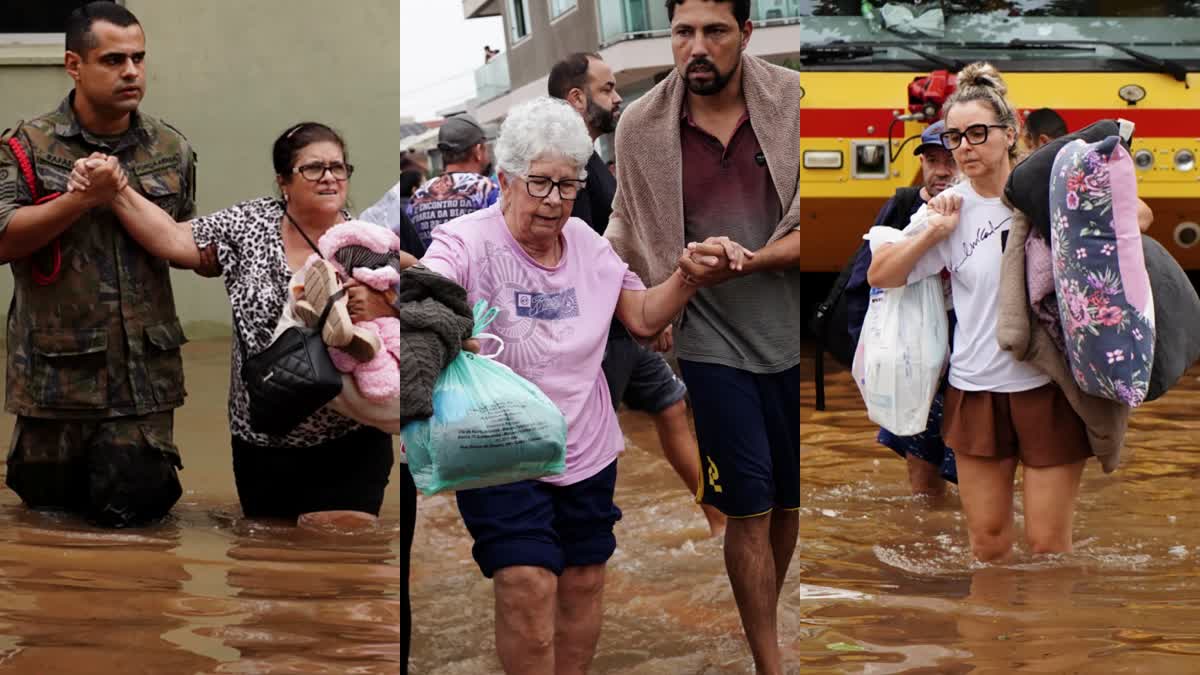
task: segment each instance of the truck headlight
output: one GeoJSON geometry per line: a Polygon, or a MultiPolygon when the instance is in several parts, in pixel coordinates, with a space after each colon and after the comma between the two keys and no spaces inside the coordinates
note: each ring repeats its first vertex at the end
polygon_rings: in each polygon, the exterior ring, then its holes
{"type": "Polygon", "coordinates": [[[842,151],[830,151],[810,150],[803,153],[803,158],[804,168],[809,169],[841,169],[843,166],[843,155],[842,151]]]}
{"type": "Polygon", "coordinates": [[[1177,170],[1185,172],[1190,171],[1195,167],[1195,156],[1193,152],[1186,149],[1182,149],[1177,152],[1174,158],[1174,163],[1177,170]]]}

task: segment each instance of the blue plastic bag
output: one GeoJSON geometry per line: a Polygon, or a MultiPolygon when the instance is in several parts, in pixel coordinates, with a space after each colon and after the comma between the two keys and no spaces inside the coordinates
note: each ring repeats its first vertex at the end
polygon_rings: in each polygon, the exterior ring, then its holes
{"type": "MultiPolygon", "coordinates": [[[[411,422],[402,428],[401,435],[407,450],[408,466],[417,487],[425,496],[445,491],[484,487],[560,474],[565,470],[567,423],[560,410],[540,389],[505,366],[478,355],[463,351],[449,364],[435,382],[433,397],[434,414],[430,419],[411,422]]],[[[499,311],[480,300],[475,306],[475,337],[496,337],[481,332],[499,311]]]]}

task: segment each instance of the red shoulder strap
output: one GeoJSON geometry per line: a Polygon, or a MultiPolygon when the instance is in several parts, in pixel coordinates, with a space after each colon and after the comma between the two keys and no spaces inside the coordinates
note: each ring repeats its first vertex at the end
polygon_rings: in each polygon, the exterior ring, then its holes
{"type": "MultiPolygon", "coordinates": [[[[8,139],[8,144],[15,158],[35,204],[39,204],[58,197],[61,193],[53,193],[40,198],[38,193],[33,166],[26,152],[14,135],[8,139]]],[[[32,267],[32,277],[35,283],[42,286],[53,284],[59,277],[61,273],[61,245],[57,237],[51,243],[52,266],[49,272],[40,271],[35,263],[32,267]]]]}
{"type": "Polygon", "coordinates": [[[20,143],[14,135],[8,139],[8,144],[17,162],[23,177],[34,201],[38,201],[39,197],[33,167],[29,157],[20,143]]]}

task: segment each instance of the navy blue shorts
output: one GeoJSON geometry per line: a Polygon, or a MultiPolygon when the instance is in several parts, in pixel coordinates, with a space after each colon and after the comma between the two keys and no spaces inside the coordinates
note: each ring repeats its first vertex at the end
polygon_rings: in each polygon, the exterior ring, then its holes
{"type": "Polygon", "coordinates": [[[615,461],[595,475],[572,485],[558,486],[535,480],[529,480],[491,487],[457,491],[456,496],[461,517],[474,540],[472,553],[484,576],[491,578],[498,569],[520,565],[546,568],[559,576],[566,567],[606,563],[616,549],[613,527],[623,514],[613,501],[617,471],[615,461]]]}
{"type": "Polygon", "coordinates": [[[610,330],[602,366],[615,410],[622,401],[631,409],[653,414],[658,413],[686,398],[687,390],[662,355],[640,345],[619,322],[614,322],[610,330]]]}
{"type": "Polygon", "coordinates": [[[729,517],[750,517],[764,514],[776,508],[798,510],[800,503],[800,376],[799,365],[776,374],[759,374],[720,365],[680,360],[680,368],[691,397],[701,458],[701,471],[698,501],[713,506],[729,517]]]}
{"type": "Polygon", "coordinates": [[[945,480],[957,483],[956,465],[953,450],[946,445],[941,434],[944,394],[939,391],[932,402],[925,432],[910,436],[898,436],[881,427],[876,440],[902,457],[912,455],[938,468],[940,476],[945,480]]]}

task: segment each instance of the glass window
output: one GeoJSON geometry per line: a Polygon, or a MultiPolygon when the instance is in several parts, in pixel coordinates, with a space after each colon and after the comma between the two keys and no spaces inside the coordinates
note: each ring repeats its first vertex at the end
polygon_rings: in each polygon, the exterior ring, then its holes
{"type": "Polygon", "coordinates": [[[63,34],[67,16],[75,9],[85,4],[89,0],[40,0],[33,2],[18,0],[0,0],[0,15],[3,19],[0,23],[0,33],[12,36],[19,34],[63,34]]]}
{"type": "MultiPolygon", "coordinates": [[[[948,16],[997,12],[1008,17],[1194,17],[1200,14],[1200,0],[1147,0],[1140,2],[1126,2],[1118,0],[950,0],[941,4],[948,16]]],[[[861,16],[863,3],[858,0],[795,0],[797,14],[819,16],[861,16]]],[[[885,0],[868,0],[869,4],[878,9],[890,3],[885,0]]],[[[939,3],[925,3],[931,7],[938,7],[939,3]]]]}
{"type": "Polygon", "coordinates": [[[553,19],[558,17],[575,8],[577,4],[577,0],[549,0],[550,17],[553,19]]]}
{"type": "Polygon", "coordinates": [[[509,11],[508,16],[512,42],[520,41],[528,35],[530,31],[530,23],[527,5],[529,0],[508,0],[509,11]]]}

